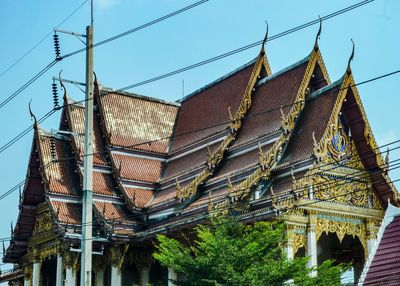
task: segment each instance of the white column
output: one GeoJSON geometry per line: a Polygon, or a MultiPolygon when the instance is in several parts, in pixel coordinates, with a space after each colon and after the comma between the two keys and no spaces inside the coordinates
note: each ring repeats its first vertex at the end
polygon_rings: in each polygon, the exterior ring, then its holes
{"type": "Polygon", "coordinates": [[[149,282],[149,276],[150,268],[146,267],[142,268],[141,267],[140,274],[140,285],[143,286],[147,286],[149,282]]]}
{"type": "Polygon", "coordinates": [[[32,286],[39,286],[40,276],[40,262],[35,261],[33,265],[32,282],[32,286]]]}
{"type": "Polygon", "coordinates": [[[168,268],[168,286],[174,286],[176,285],[175,281],[176,283],[178,276],[177,278],[177,274],[174,270],[170,268],[168,268]]]}
{"type": "Polygon", "coordinates": [[[111,286],[121,286],[121,273],[120,269],[116,266],[112,266],[111,269],[111,286]]]}
{"type": "Polygon", "coordinates": [[[56,286],[63,286],[64,277],[63,276],[63,258],[59,253],[57,256],[56,277],[56,286]]]}
{"type": "MultiPolygon", "coordinates": [[[[316,235],[314,227],[310,227],[308,228],[307,237],[307,256],[309,256],[309,260],[308,264],[309,268],[316,267],[317,265],[317,246],[316,235]]],[[[312,275],[314,276],[317,274],[313,272],[312,275]]]]}
{"type": "Polygon", "coordinates": [[[369,238],[367,241],[367,248],[369,248],[365,251],[367,251],[367,254],[364,256],[368,257],[372,250],[376,242],[376,239],[374,238],[369,238]]]}
{"type": "Polygon", "coordinates": [[[75,271],[72,267],[68,267],[67,269],[66,267],[65,284],[63,285],[68,286],[76,286],[76,269],[75,271]]]}
{"type": "Polygon", "coordinates": [[[31,282],[30,278],[25,277],[24,280],[24,286],[31,286],[31,283],[29,282],[31,282]]]}
{"type": "Polygon", "coordinates": [[[294,257],[292,243],[293,243],[292,239],[288,239],[286,247],[286,251],[287,257],[289,260],[292,260],[294,257]]]}
{"type": "Polygon", "coordinates": [[[104,286],[104,270],[98,270],[96,274],[96,286],[104,286]]]}

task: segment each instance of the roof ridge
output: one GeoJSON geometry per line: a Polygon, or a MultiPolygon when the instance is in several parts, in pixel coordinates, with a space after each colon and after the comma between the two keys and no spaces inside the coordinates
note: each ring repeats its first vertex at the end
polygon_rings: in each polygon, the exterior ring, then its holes
{"type": "Polygon", "coordinates": [[[185,96],[181,99],[177,100],[177,102],[182,103],[180,102],[186,101],[186,100],[215,85],[232,76],[238,72],[246,68],[252,64],[256,63],[258,56],[256,57],[245,64],[222,76],[211,82],[200,88],[185,96]]]}
{"type": "Polygon", "coordinates": [[[168,101],[166,100],[148,96],[135,93],[132,93],[121,90],[116,90],[100,85],[99,84],[99,89],[102,97],[103,96],[109,94],[116,94],[140,99],[159,103],[173,106],[180,107],[180,103],[172,101],[168,101]],[[102,94],[102,92],[106,92],[106,94],[102,94]]]}
{"type": "Polygon", "coordinates": [[[276,78],[305,63],[310,60],[311,55],[309,55],[300,60],[287,67],[286,67],[271,75],[263,78],[264,79],[260,79],[256,85],[257,86],[259,86],[276,78]]]}
{"type": "Polygon", "coordinates": [[[325,86],[313,92],[309,95],[308,94],[308,99],[313,99],[325,93],[325,92],[330,90],[342,84],[344,80],[345,77],[343,75],[341,78],[331,84],[325,86]]]}

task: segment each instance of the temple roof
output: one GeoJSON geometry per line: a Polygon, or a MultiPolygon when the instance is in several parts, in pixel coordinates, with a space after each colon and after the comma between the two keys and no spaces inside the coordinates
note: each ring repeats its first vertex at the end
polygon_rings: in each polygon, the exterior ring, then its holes
{"type": "MultiPolygon", "coordinates": [[[[331,85],[319,48],[315,47],[307,57],[277,73],[271,73],[263,48],[256,59],[200,89],[176,103],[104,88],[96,82],[94,106],[94,169],[93,174],[94,224],[110,240],[125,237],[145,239],[148,233],[154,233],[159,229],[192,223],[207,217],[211,203],[223,202],[232,197],[232,191],[244,187],[248,193],[255,188],[273,185],[277,194],[291,191],[292,181],[288,170],[302,177],[319,159],[315,152],[316,143],[326,140],[333,122],[338,122],[339,111],[344,113],[359,154],[367,154],[361,158],[367,171],[378,170],[379,176],[372,177],[373,188],[383,202],[392,196],[394,188],[387,177],[382,176],[384,168],[373,145],[372,134],[356,90],[348,86],[354,83],[350,73],[331,85]],[[368,138],[364,137],[366,128],[370,134],[368,138]]],[[[34,230],[36,209],[39,204],[49,213],[54,221],[54,233],[63,236],[70,232],[80,233],[82,184],[83,180],[84,107],[66,97],[59,131],[47,132],[36,127],[26,181],[21,202],[20,212],[13,239],[7,251],[6,260],[14,262],[25,253],[27,238],[34,230]]],[[[258,216],[264,215],[271,204],[271,192],[265,191],[258,203],[260,208],[258,216]]]]}

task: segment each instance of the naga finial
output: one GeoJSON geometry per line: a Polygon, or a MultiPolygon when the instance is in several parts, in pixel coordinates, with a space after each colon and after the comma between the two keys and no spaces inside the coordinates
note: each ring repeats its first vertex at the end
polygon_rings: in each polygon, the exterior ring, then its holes
{"type": "Polygon", "coordinates": [[[354,39],[351,39],[352,45],[352,50],[351,54],[349,58],[346,72],[349,73],[351,72],[351,63],[354,57],[355,49],[355,44],[353,40],[354,39]]]}
{"type": "Polygon", "coordinates": [[[32,98],[29,102],[29,105],[28,105],[31,118],[32,119],[33,117],[34,123],[34,129],[38,128],[37,127],[37,119],[35,115],[34,115],[32,111],[31,106],[32,98]]]}
{"type": "Polygon", "coordinates": [[[64,92],[63,96],[64,104],[68,105],[67,94],[66,88],[61,79],[61,74],[63,70],[60,70],[59,75],[59,79],[60,85],[64,92]]]}
{"type": "Polygon", "coordinates": [[[267,41],[268,37],[268,32],[269,28],[268,23],[269,22],[265,21],[266,25],[266,32],[262,43],[262,47],[261,51],[264,52],[264,47],[267,41]]]}
{"type": "Polygon", "coordinates": [[[314,46],[314,50],[317,51],[319,49],[318,45],[318,41],[320,37],[322,29],[322,20],[320,16],[318,16],[319,20],[319,27],[315,40],[314,46]]]}

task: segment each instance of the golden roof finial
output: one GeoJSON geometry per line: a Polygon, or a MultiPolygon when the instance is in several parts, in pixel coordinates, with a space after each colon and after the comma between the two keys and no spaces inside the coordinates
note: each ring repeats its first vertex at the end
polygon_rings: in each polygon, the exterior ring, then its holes
{"type": "Polygon", "coordinates": [[[353,40],[354,39],[351,39],[352,45],[352,51],[348,61],[348,63],[346,71],[347,73],[351,73],[351,63],[354,57],[355,49],[355,44],[353,40]]]}
{"type": "Polygon", "coordinates": [[[320,16],[318,16],[319,20],[319,28],[315,39],[314,48],[315,51],[318,51],[319,47],[318,45],[318,41],[320,37],[322,29],[322,20],[320,16]]]}
{"type": "Polygon", "coordinates": [[[266,52],[264,51],[264,47],[267,41],[268,37],[268,32],[269,28],[268,23],[269,22],[265,21],[266,25],[266,32],[263,40],[262,43],[261,53],[262,53],[266,52]]]}

